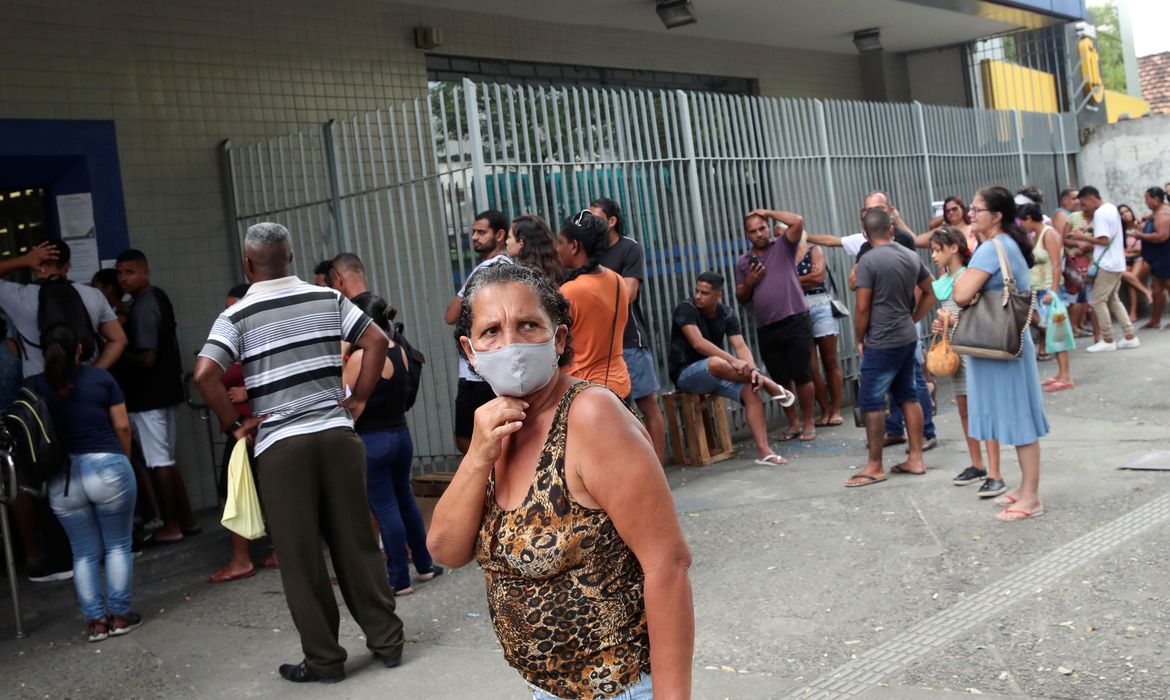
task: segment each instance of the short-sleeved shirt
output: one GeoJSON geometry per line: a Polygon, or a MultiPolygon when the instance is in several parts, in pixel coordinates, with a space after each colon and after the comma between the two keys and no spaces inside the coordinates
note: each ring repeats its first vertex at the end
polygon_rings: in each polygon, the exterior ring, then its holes
{"type": "Polygon", "coordinates": [[[250,404],[254,414],[270,416],[259,427],[255,445],[256,456],[281,439],[337,428],[353,428],[352,416],[338,403],[343,399],[341,341],[356,343],[372,320],[336,290],[311,285],[293,276],[253,283],[245,297],[218,315],[200,355],[214,361],[226,370],[238,359],[242,364],[250,404]]]}
{"type": "MultiPolygon", "coordinates": [[[[457,292],[458,297],[463,297],[468,284],[477,272],[492,265],[503,263],[509,264],[513,262],[506,254],[499,254],[481,262],[471,271],[464,283],[457,292]]],[[[474,373],[466,359],[460,356],[458,360],[459,364],[459,379],[468,381],[479,382],[485,381],[480,376],[474,373]]]]}
{"type": "Polygon", "coordinates": [[[739,259],[736,266],[736,283],[741,284],[746,282],[749,264],[749,256],[753,254],[759,257],[767,270],[753,290],[752,304],[758,326],[765,326],[809,310],[797,275],[795,254],[799,244],[789,240],[786,235],[773,239],[764,250],[754,248],[739,259]]]}
{"type": "Polygon", "coordinates": [[[702,337],[718,347],[723,347],[726,338],[743,334],[738,317],[726,304],[719,302],[716,307],[714,315],[709,317],[703,314],[692,299],[687,299],[676,306],[673,312],[670,345],[668,359],[668,371],[672,382],[677,382],[679,374],[686,366],[707,358],[693,347],[683,333],[683,328],[688,325],[696,325],[702,337]]]}
{"type": "MultiPolygon", "coordinates": [[[[0,280],[0,308],[8,315],[10,322],[23,341],[23,345],[26,356],[23,362],[23,373],[26,378],[44,372],[43,356],[39,347],[40,335],[37,319],[38,314],[40,285],[34,284],[21,284],[0,280]]],[[[117,316],[100,290],[73,281],[74,288],[78,291],[96,333],[102,323],[117,320],[117,316]]]]}
{"type": "Polygon", "coordinates": [[[629,299],[628,288],[622,278],[613,271],[601,266],[599,274],[582,274],[560,286],[561,292],[569,302],[572,321],[572,337],[573,359],[565,371],[572,376],[607,386],[622,398],[628,396],[632,388],[627,366],[622,356],[623,332],[628,322],[629,299]]]}
{"type": "Polygon", "coordinates": [[[1109,272],[1122,272],[1126,270],[1125,259],[1123,228],[1118,208],[1110,203],[1104,203],[1093,213],[1093,230],[1092,237],[1097,238],[1104,237],[1111,240],[1108,245],[1094,245],[1093,254],[1093,260],[1097,262],[1098,269],[1109,272]]]}
{"type": "MultiPolygon", "coordinates": [[[[895,228],[894,233],[894,242],[913,252],[917,251],[916,241],[913,235],[909,232],[903,229],[895,228]]],[[[873,244],[866,240],[860,247],[856,255],[856,259],[858,260],[869,251],[873,249],[873,244]]]]}
{"type": "Polygon", "coordinates": [[[114,368],[114,372],[125,393],[127,407],[130,412],[142,412],[177,405],[185,400],[182,359],[176,333],[177,326],[173,306],[164,291],[157,287],[151,286],[135,295],[128,312],[125,328],[128,341],[127,351],[155,351],[155,364],[147,369],[133,364],[124,357],[114,368]]]}
{"type": "Polygon", "coordinates": [[[623,348],[650,347],[646,321],[641,302],[643,296],[642,285],[645,281],[645,255],[642,246],[632,239],[623,235],[613,245],[602,251],[599,259],[601,264],[624,278],[633,278],[639,280],[639,293],[629,304],[629,318],[623,337],[623,348]]]}
{"type": "Polygon", "coordinates": [[[864,341],[865,346],[876,349],[896,348],[917,342],[918,336],[912,316],[915,305],[915,287],[923,280],[931,277],[920,257],[902,246],[891,243],[875,246],[857,262],[856,282],[858,288],[867,288],[872,290],[869,324],[864,341]]]}
{"type": "Polygon", "coordinates": [[[118,438],[109,415],[109,408],[125,402],[120,388],[112,375],[105,370],[87,366],[79,366],[72,380],[73,388],[68,397],[63,398],[50,387],[46,375],[38,374],[32,379],[36,391],[46,399],[58,435],[70,454],[90,454],[101,453],[124,454],[124,449],[118,438]]]}
{"type": "MultiPolygon", "coordinates": [[[[968,264],[968,269],[977,269],[991,274],[981,289],[981,293],[1003,290],[1004,281],[996,246],[990,240],[976,250],[968,264]]],[[[1003,245],[1005,253],[1014,274],[1017,288],[1021,291],[1027,291],[1031,289],[1030,282],[1030,272],[1025,259],[1016,243],[1007,235],[998,235],[993,240],[998,241],[1003,245]]]]}

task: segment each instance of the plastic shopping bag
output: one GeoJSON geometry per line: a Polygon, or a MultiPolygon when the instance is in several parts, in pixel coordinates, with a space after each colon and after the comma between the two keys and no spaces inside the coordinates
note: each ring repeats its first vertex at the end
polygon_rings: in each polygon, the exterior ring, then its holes
{"type": "Polygon", "coordinates": [[[1048,321],[1045,345],[1046,352],[1051,353],[1064,352],[1076,349],[1076,342],[1066,306],[1061,300],[1058,294],[1050,295],[1051,302],[1048,306],[1048,321]]]}
{"type": "Polygon", "coordinates": [[[258,496],[249,462],[246,440],[238,440],[235,445],[229,460],[227,498],[221,523],[226,528],[247,539],[253,540],[264,536],[265,530],[258,496]]]}

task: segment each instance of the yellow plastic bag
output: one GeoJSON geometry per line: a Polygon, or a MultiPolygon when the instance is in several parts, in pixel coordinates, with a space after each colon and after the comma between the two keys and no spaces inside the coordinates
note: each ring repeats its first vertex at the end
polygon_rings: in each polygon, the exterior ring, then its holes
{"type": "Polygon", "coordinates": [[[222,525],[233,532],[247,539],[253,540],[264,536],[265,532],[260,504],[248,458],[246,440],[238,440],[235,445],[230,458],[228,468],[228,476],[227,499],[221,521],[222,525]]]}

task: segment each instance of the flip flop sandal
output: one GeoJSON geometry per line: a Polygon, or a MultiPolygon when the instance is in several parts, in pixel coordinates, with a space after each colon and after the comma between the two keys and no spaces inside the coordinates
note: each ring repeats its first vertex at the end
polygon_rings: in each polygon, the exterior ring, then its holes
{"type": "Polygon", "coordinates": [[[214,573],[206,580],[211,584],[219,584],[233,581],[251,577],[256,574],[256,567],[254,566],[245,572],[234,574],[230,574],[219,572],[214,573]]]}
{"type": "Polygon", "coordinates": [[[778,454],[771,454],[754,460],[754,464],[766,466],[780,466],[788,463],[787,460],[778,454]]]}
{"type": "Polygon", "coordinates": [[[904,468],[904,464],[898,464],[891,468],[889,472],[893,473],[911,475],[925,475],[926,471],[924,470],[920,472],[916,471],[912,471],[904,468]]]}
{"type": "Polygon", "coordinates": [[[815,431],[809,432],[802,431],[799,435],[799,441],[805,442],[812,441],[816,439],[816,435],[815,431]]]}
{"type": "Polygon", "coordinates": [[[780,439],[784,442],[790,441],[796,439],[801,436],[801,431],[796,431],[794,432],[788,432],[783,435],[780,439]]]}
{"type": "Polygon", "coordinates": [[[1045,514],[1043,508],[1030,512],[1009,508],[1005,508],[1002,512],[996,515],[996,519],[1002,522],[1014,522],[1039,517],[1045,514]]]}
{"type": "Polygon", "coordinates": [[[1052,393],[1073,389],[1075,388],[1075,384],[1071,382],[1066,383],[1062,382],[1054,382],[1042,387],[1045,392],[1052,393]]]}
{"type": "Polygon", "coordinates": [[[862,487],[886,481],[888,477],[876,477],[862,473],[858,473],[842,484],[847,488],[862,487]],[[852,483],[855,479],[866,479],[864,481],[852,483]]]}
{"type": "Polygon", "coordinates": [[[1014,504],[1019,500],[1012,496],[1006,494],[993,500],[993,503],[998,506],[1006,507],[1014,504]]]}

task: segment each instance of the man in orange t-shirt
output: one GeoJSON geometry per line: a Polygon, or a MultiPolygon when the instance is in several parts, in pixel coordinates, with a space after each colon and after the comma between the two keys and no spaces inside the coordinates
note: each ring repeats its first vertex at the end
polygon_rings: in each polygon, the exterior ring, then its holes
{"type": "Polygon", "coordinates": [[[622,356],[623,336],[629,313],[629,291],[620,275],[600,265],[599,256],[607,241],[608,223],[586,210],[566,223],[558,235],[557,250],[561,262],[569,272],[560,289],[571,305],[573,357],[565,372],[581,379],[606,385],[624,400],[630,395],[631,384],[627,366],[622,356]]]}

